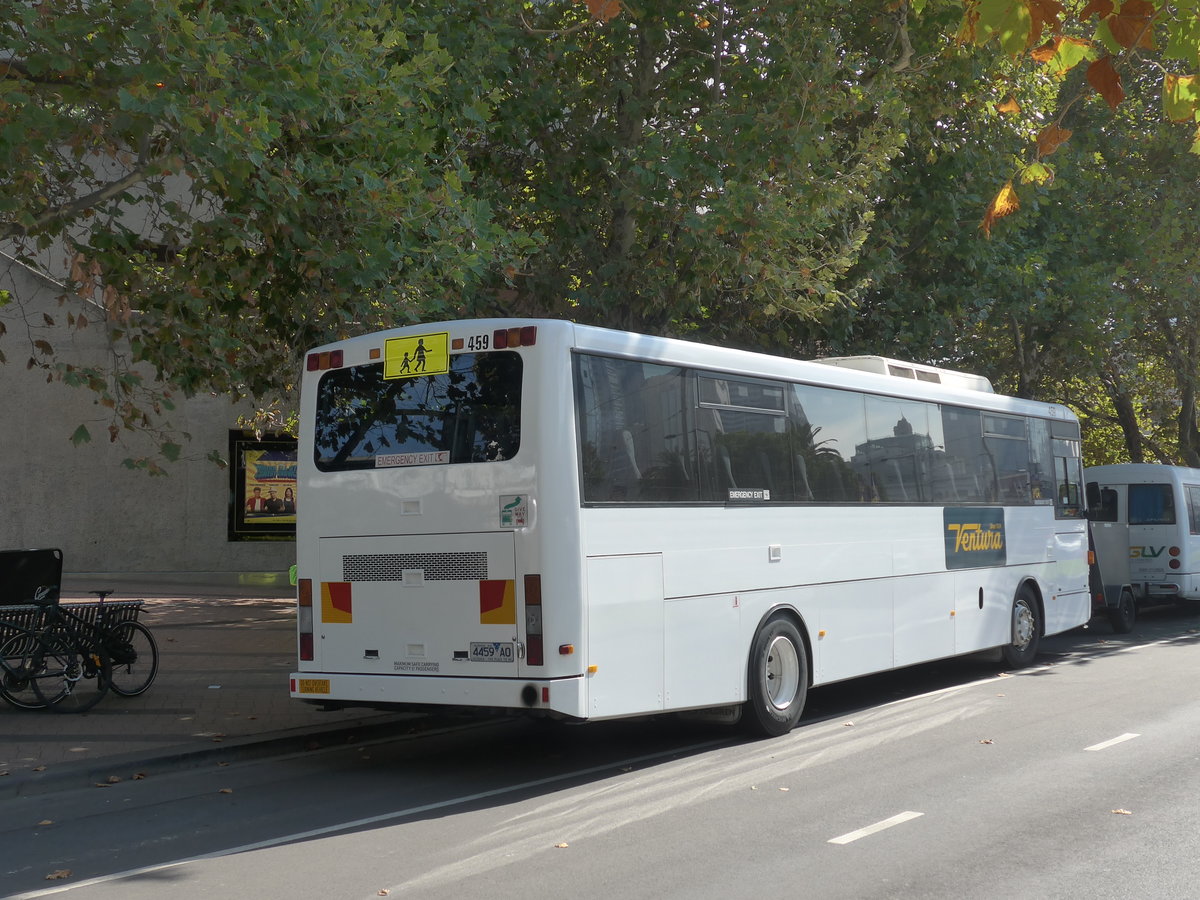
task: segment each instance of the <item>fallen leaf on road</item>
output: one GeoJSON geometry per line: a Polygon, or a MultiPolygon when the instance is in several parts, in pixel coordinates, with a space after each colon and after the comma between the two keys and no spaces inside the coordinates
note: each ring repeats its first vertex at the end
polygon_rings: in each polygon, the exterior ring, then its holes
{"type": "Polygon", "coordinates": [[[1007,678],[1012,677],[1010,673],[1003,673],[1003,672],[998,674],[997,678],[1007,678]]]}
{"type": "Polygon", "coordinates": [[[62,870],[57,870],[45,876],[45,880],[62,880],[71,877],[72,871],[68,869],[60,869],[62,870]]]}
{"type": "Polygon", "coordinates": [[[107,779],[108,784],[116,784],[121,782],[123,780],[118,776],[114,775],[110,775],[107,779]]]}
{"type": "Polygon", "coordinates": [[[144,780],[146,777],[145,773],[135,773],[132,777],[133,780],[144,780]]]}
{"type": "Polygon", "coordinates": [[[854,727],[854,722],[852,721],[848,721],[843,723],[844,728],[845,727],[854,727]]]}
{"type": "Polygon", "coordinates": [[[46,770],[46,766],[42,765],[33,768],[32,771],[37,772],[41,772],[46,770]]]}
{"type": "Polygon", "coordinates": [[[978,742],[981,744],[994,744],[994,740],[992,739],[982,739],[978,742]]]}
{"type": "Polygon", "coordinates": [[[569,844],[565,842],[562,842],[555,844],[555,848],[564,849],[569,847],[569,844]]]}
{"type": "Polygon", "coordinates": [[[385,896],[389,895],[390,891],[389,889],[381,889],[376,893],[380,896],[385,896]]]}
{"type": "Polygon", "coordinates": [[[1114,809],[1111,811],[1113,814],[1126,815],[1132,815],[1131,811],[1124,809],[1114,809]]]}
{"type": "Polygon", "coordinates": [[[219,789],[218,793],[225,794],[232,794],[233,790],[230,788],[223,788],[219,789]]]}
{"type": "Polygon", "coordinates": [[[781,787],[778,789],[782,792],[789,792],[791,788],[787,787],[781,787]]]}

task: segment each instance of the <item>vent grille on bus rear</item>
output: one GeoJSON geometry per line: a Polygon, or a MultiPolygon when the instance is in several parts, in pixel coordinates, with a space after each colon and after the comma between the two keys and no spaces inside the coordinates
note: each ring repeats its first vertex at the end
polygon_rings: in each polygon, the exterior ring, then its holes
{"type": "Polygon", "coordinates": [[[348,555],[343,557],[343,580],[349,582],[403,580],[403,571],[421,569],[424,573],[424,580],[469,581],[487,580],[488,576],[487,555],[484,551],[398,554],[374,554],[348,555]]]}

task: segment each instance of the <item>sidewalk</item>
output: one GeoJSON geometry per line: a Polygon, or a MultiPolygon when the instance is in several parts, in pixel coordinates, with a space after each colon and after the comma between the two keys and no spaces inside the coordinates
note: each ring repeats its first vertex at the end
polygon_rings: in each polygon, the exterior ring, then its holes
{"type": "Polygon", "coordinates": [[[80,585],[64,578],[63,602],[93,600],[86,587],[115,588],[111,600],[145,599],[140,619],[152,629],[160,650],[160,668],[155,682],[143,696],[128,699],[110,694],[85,715],[15,710],[0,701],[0,797],[69,787],[189,765],[211,757],[297,750],[350,739],[388,727],[399,729],[413,716],[362,709],[326,712],[289,697],[288,676],[295,666],[295,603],[289,588],[239,588],[226,585],[112,584],[102,578],[80,585]]]}

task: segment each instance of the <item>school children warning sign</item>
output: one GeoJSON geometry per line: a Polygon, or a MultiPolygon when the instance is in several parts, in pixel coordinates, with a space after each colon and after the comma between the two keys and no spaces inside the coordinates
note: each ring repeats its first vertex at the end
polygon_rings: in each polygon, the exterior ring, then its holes
{"type": "Polygon", "coordinates": [[[449,334],[444,332],[389,339],[385,340],[384,359],[384,378],[388,380],[447,373],[449,366],[449,334]]]}

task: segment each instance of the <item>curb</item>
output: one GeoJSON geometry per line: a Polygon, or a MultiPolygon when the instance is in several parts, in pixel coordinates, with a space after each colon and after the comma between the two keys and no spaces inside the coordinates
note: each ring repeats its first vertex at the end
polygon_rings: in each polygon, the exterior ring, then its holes
{"type": "Polygon", "coordinates": [[[337,724],[326,728],[303,728],[228,740],[216,745],[194,748],[179,746],[158,754],[130,753],[59,765],[46,772],[25,772],[0,778],[0,799],[28,797],[109,784],[110,777],[128,780],[136,774],[148,777],[195,769],[217,758],[231,763],[304,753],[395,737],[407,730],[416,730],[414,722],[428,717],[418,713],[407,713],[383,722],[337,724]]]}

